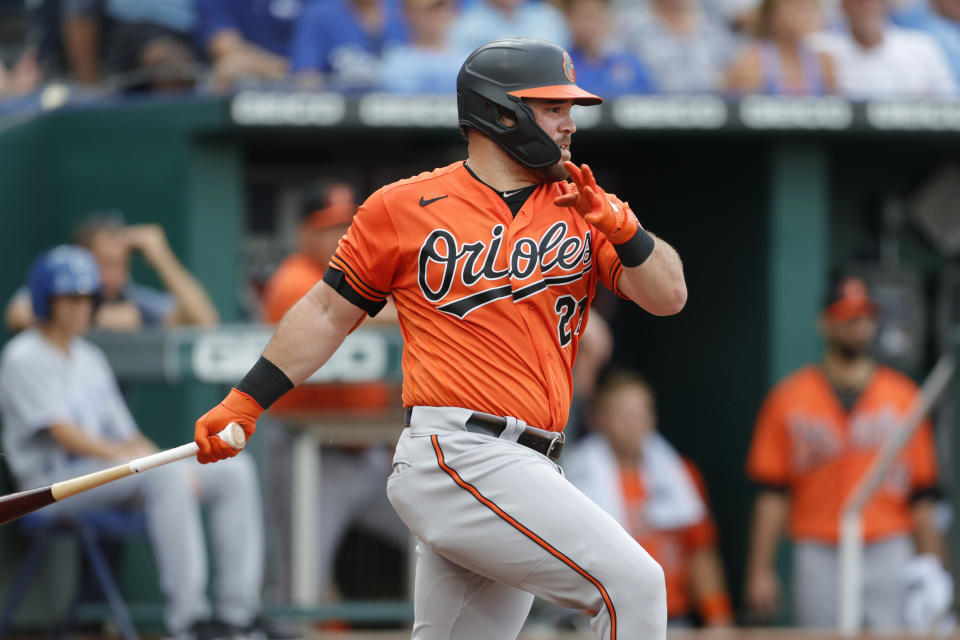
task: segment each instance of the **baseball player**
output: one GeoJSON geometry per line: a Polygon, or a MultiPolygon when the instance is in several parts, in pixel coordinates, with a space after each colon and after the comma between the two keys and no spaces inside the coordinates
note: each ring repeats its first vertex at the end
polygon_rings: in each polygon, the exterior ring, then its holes
{"type": "MultiPolygon", "coordinates": [[[[828,346],[821,364],[806,366],[780,382],[769,394],[759,412],[747,463],[748,476],[760,486],[753,517],[747,576],[747,604],[759,618],[774,614],[779,600],[779,585],[772,563],[784,524],[793,542],[793,615],[798,626],[832,628],[837,624],[837,596],[839,517],[843,505],[913,401],[918,389],[912,381],[894,370],[877,364],[868,352],[876,333],[876,307],[860,278],[842,278],[833,289],[822,312],[820,327],[828,346]]],[[[906,567],[915,551],[943,558],[943,542],[933,520],[934,499],[939,492],[937,464],[931,425],[927,421],[910,439],[884,481],[863,510],[864,557],[863,624],[874,630],[895,630],[903,627],[906,590],[906,567]]]]}
{"type": "MultiPolygon", "coordinates": [[[[18,334],[5,345],[0,356],[0,411],[4,455],[20,489],[42,486],[102,469],[126,460],[156,452],[156,447],[139,431],[123,399],[107,360],[98,348],[81,337],[91,321],[94,297],[102,287],[99,269],[91,251],[64,244],[38,257],[31,269],[28,284],[37,325],[18,334]]],[[[164,621],[173,638],[188,640],[211,640],[228,636],[290,638],[298,634],[258,616],[263,569],[263,530],[256,470],[250,456],[243,455],[230,465],[191,471],[189,464],[173,464],[108,484],[45,508],[47,514],[75,513],[94,508],[136,508],[144,512],[163,593],[168,601],[164,621]],[[217,563],[216,600],[219,621],[209,619],[212,610],[206,596],[207,562],[198,499],[208,504],[213,548],[217,563]]]]}
{"type": "Polygon", "coordinates": [[[519,633],[535,594],[560,605],[591,611],[593,631],[602,639],[665,638],[666,606],[663,570],[617,522],[570,484],[556,464],[571,396],[571,368],[598,281],[657,315],[675,314],[685,305],[686,291],[679,255],[664,241],[643,230],[627,204],[599,189],[588,167],[571,164],[572,106],[598,104],[603,100],[577,87],[571,57],[559,46],[534,39],[504,39],[485,44],[467,57],[457,79],[459,122],[468,143],[468,159],[385,186],[362,204],[322,280],[287,313],[260,359],[227,398],[197,421],[196,435],[201,463],[234,455],[210,437],[223,425],[237,420],[251,436],[260,412],[324,363],[365,314],[376,314],[392,293],[405,340],[403,394],[405,426],[397,446],[387,492],[392,505],[419,541],[415,584],[413,637],[418,640],[512,638],[519,633]]]}

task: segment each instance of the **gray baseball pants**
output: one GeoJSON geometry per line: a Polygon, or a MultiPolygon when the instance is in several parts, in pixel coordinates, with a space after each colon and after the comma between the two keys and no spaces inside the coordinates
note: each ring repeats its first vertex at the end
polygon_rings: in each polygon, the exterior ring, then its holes
{"type": "MultiPolygon", "coordinates": [[[[862,597],[864,626],[870,630],[886,632],[901,630],[904,625],[904,604],[906,594],[904,576],[905,566],[914,553],[913,541],[908,537],[896,537],[864,545],[863,584],[862,597]]],[[[838,623],[838,547],[811,541],[796,541],[793,546],[793,582],[794,622],[799,626],[810,628],[836,628],[838,623]]]]}
{"type": "Polygon", "coordinates": [[[513,419],[500,438],[468,432],[464,426],[470,410],[457,408],[414,407],[410,427],[403,430],[394,458],[394,470],[387,483],[388,497],[403,521],[419,540],[416,571],[413,640],[465,640],[517,638],[535,595],[562,606],[590,611],[593,631],[602,640],[663,640],[666,636],[666,596],[662,569],[620,525],[564,478],[559,467],[541,454],[516,443],[523,424],[513,419]]]}

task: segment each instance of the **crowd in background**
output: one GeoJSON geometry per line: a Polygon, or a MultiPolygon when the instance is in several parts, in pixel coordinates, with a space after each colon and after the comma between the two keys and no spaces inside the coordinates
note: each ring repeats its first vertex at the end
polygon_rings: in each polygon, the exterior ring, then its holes
{"type": "Polygon", "coordinates": [[[0,98],[29,94],[61,80],[78,89],[114,92],[174,90],[226,91],[253,85],[357,92],[452,93],[458,68],[469,51],[492,39],[516,36],[536,37],[560,43],[570,51],[581,87],[606,97],[650,93],[685,94],[696,93],[798,95],[839,94],[853,99],[890,98],[936,99],[955,96],[960,75],[960,0],[38,0],[0,0],[0,98]]]}

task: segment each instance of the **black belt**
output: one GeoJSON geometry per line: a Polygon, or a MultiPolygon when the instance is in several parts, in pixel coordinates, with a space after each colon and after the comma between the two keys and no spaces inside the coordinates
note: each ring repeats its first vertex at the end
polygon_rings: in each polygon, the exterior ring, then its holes
{"type": "MultiPolygon", "coordinates": [[[[527,447],[542,454],[552,461],[557,461],[563,449],[565,438],[563,432],[553,432],[526,425],[524,429],[517,439],[517,443],[527,447]]],[[[507,427],[507,419],[499,416],[477,412],[473,412],[467,419],[465,423],[466,430],[475,433],[481,433],[495,437],[499,437],[507,427]]],[[[410,426],[412,414],[412,408],[405,408],[403,414],[405,428],[410,426]]]]}

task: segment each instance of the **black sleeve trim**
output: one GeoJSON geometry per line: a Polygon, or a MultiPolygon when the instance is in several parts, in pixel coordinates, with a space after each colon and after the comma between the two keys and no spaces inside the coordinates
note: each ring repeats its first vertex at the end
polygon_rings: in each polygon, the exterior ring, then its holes
{"type": "Polygon", "coordinates": [[[911,505],[912,504],[922,500],[926,500],[939,501],[945,497],[945,493],[942,487],[937,485],[920,488],[914,490],[910,498],[911,505]]]}
{"type": "Polygon", "coordinates": [[[294,388],[293,384],[283,371],[267,359],[261,356],[236,387],[236,389],[250,396],[264,409],[268,409],[274,402],[287,392],[294,388]]]}
{"type": "Polygon", "coordinates": [[[755,482],[752,483],[757,491],[767,491],[783,495],[789,494],[789,486],[785,484],[779,484],[764,482],[755,482]]]}
{"type": "Polygon", "coordinates": [[[641,227],[637,231],[630,239],[623,243],[613,245],[624,267],[633,267],[640,266],[653,252],[655,244],[654,238],[641,227]]]}
{"type": "Polygon", "coordinates": [[[366,312],[371,316],[376,316],[383,308],[386,304],[386,299],[375,301],[365,297],[358,292],[349,284],[343,271],[331,266],[324,272],[323,281],[330,286],[338,293],[348,301],[366,312]]]}

